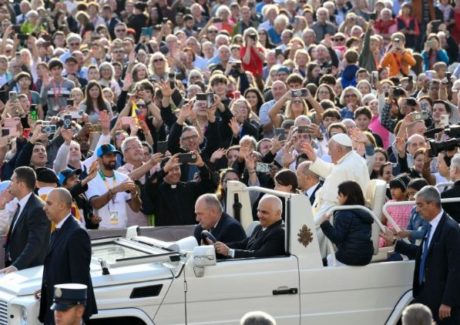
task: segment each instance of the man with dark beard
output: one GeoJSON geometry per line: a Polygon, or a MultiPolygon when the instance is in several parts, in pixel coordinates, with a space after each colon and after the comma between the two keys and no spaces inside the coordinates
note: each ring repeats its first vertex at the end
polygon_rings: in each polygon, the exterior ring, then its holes
{"type": "Polygon", "coordinates": [[[86,193],[94,210],[95,215],[101,218],[99,229],[115,229],[126,228],[128,223],[127,212],[128,207],[135,212],[139,211],[141,204],[138,190],[134,182],[127,176],[119,172],[115,171],[116,163],[116,155],[120,153],[113,145],[109,144],[101,145],[97,150],[97,156],[99,160],[100,169],[95,178],[88,183],[88,190],[86,193]]]}

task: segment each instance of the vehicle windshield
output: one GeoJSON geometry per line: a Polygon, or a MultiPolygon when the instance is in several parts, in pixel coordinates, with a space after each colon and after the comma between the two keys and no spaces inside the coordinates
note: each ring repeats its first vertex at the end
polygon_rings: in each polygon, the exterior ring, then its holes
{"type": "Polygon", "coordinates": [[[170,254],[171,252],[157,247],[149,246],[142,247],[133,243],[133,244],[128,241],[121,240],[117,239],[112,241],[101,243],[97,243],[92,245],[92,257],[97,260],[101,259],[105,260],[108,264],[113,264],[117,262],[124,261],[132,259],[138,259],[146,257],[159,256],[159,255],[170,254]]]}

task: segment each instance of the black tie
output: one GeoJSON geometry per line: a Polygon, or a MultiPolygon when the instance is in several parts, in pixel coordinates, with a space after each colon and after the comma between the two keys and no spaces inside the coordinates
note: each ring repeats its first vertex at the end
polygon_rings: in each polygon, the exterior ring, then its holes
{"type": "Polygon", "coordinates": [[[60,229],[58,228],[56,228],[51,234],[50,238],[50,242],[49,246],[52,247],[58,235],[60,229]]]}
{"type": "Polygon", "coordinates": [[[11,262],[11,258],[9,250],[9,244],[10,242],[13,229],[13,227],[19,215],[20,209],[20,205],[18,202],[16,211],[14,215],[7,235],[5,249],[6,247],[6,252],[5,250],[7,261],[11,262]]]}
{"type": "Polygon", "coordinates": [[[11,234],[13,230],[19,216],[20,209],[20,205],[18,202],[16,211],[12,219],[11,225],[9,230],[8,239],[11,234]]]}

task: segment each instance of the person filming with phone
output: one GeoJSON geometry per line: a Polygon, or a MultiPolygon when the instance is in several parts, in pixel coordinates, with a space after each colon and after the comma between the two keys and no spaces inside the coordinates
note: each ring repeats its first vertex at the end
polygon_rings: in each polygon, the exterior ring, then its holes
{"type": "Polygon", "coordinates": [[[446,51],[440,47],[440,40],[436,34],[429,34],[425,43],[424,48],[421,54],[423,58],[424,70],[428,70],[433,69],[434,64],[437,62],[444,62],[449,65],[449,57],[446,51]]]}
{"type": "Polygon", "coordinates": [[[416,62],[411,52],[405,48],[405,37],[403,33],[398,32],[391,35],[391,43],[389,47],[389,51],[386,53],[381,62],[381,66],[389,69],[389,77],[397,76],[402,75],[407,76],[409,73],[411,67],[415,66],[416,62]]]}
{"type": "Polygon", "coordinates": [[[214,184],[211,180],[211,175],[210,171],[197,151],[185,153],[177,153],[170,157],[164,159],[161,163],[161,169],[153,175],[148,184],[146,190],[150,195],[154,209],[155,218],[154,223],[155,226],[185,225],[195,224],[194,206],[197,199],[200,195],[205,193],[214,192],[215,188],[214,184]],[[199,179],[194,181],[181,181],[181,166],[185,164],[195,166],[199,173],[199,179]]]}

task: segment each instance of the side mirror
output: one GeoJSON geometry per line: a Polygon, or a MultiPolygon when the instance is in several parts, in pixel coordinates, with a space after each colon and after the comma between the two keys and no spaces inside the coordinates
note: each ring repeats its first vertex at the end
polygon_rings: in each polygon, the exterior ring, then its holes
{"type": "Polygon", "coordinates": [[[193,266],[194,272],[197,277],[203,277],[205,267],[212,266],[216,265],[216,256],[215,249],[213,245],[206,245],[204,246],[198,246],[193,249],[193,266]]]}

